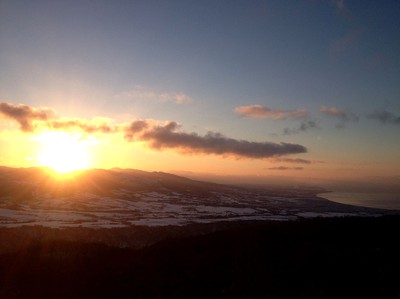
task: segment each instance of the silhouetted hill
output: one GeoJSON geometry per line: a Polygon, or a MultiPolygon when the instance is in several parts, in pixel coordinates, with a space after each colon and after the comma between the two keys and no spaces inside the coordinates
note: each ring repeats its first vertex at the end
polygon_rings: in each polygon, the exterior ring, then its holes
{"type": "Polygon", "coordinates": [[[200,235],[172,237],[140,249],[121,248],[92,243],[43,240],[21,247],[16,251],[0,255],[0,298],[7,298],[398,298],[400,294],[400,283],[398,273],[400,265],[400,242],[397,236],[400,217],[381,217],[377,218],[341,218],[304,220],[291,222],[238,223],[234,226],[200,235]]]}
{"type": "Polygon", "coordinates": [[[319,188],[280,188],[260,186],[249,188],[201,182],[165,173],[115,169],[82,171],[61,179],[46,169],[18,169],[1,167],[0,172],[0,298],[396,298],[400,296],[400,285],[398,277],[400,241],[397,237],[400,220],[396,212],[338,204],[318,197],[319,188]]]}

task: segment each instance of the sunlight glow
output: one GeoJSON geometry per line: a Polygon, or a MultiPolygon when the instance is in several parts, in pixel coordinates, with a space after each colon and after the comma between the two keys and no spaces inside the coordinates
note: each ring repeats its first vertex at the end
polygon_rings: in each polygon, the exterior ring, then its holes
{"type": "Polygon", "coordinates": [[[55,132],[52,131],[48,132],[43,132],[35,138],[42,146],[38,155],[38,159],[41,166],[45,166],[55,170],[59,173],[66,173],[78,170],[86,169],[90,167],[91,162],[89,150],[89,142],[80,134],[65,132],[55,132]]]}

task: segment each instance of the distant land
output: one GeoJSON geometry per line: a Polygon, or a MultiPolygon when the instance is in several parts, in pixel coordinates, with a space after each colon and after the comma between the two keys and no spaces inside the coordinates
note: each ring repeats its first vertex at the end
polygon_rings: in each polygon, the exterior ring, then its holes
{"type": "Polygon", "coordinates": [[[392,211],[353,206],[333,202],[317,195],[327,191],[321,188],[307,186],[287,187],[254,185],[240,186],[203,182],[161,172],[150,172],[128,169],[116,169],[108,170],[94,169],[77,172],[68,176],[60,177],[50,170],[42,168],[15,168],[1,167],[0,172],[0,227],[14,227],[38,225],[50,227],[86,227],[99,228],[128,227],[134,225],[156,226],[175,225],[184,225],[196,223],[209,223],[225,221],[274,220],[284,221],[305,218],[359,216],[379,216],[397,213],[392,211]]]}
{"type": "Polygon", "coordinates": [[[352,205],[385,209],[393,209],[400,210],[400,176],[377,177],[369,176],[350,179],[330,179],[314,177],[297,177],[270,175],[269,176],[227,175],[218,175],[210,173],[198,173],[186,171],[171,171],[171,173],[197,180],[217,182],[223,184],[231,184],[239,186],[247,186],[276,187],[292,189],[312,186],[316,186],[329,192],[319,194],[319,196],[335,202],[352,205]]]}

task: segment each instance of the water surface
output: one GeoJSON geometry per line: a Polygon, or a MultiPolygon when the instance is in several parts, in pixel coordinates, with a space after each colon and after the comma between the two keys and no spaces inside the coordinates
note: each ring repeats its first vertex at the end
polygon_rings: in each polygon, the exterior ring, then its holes
{"type": "Polygon", "coordinates": [[[334,192],[320,193],[319,196],[335,202],[359,206],[376,208],[389,209],[393,209],[400,210],[400,194],[388,193],[366,193],[350,192],[346,192],[332,191],[334,192]]]}

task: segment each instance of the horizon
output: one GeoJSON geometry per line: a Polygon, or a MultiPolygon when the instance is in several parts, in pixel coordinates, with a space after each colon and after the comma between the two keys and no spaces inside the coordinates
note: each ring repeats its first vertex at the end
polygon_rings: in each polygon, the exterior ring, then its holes
{"type": "Polygon", "coordinates": [[[362,196],[358,193],[334,192],[317,185],[302,184],[298,181],[291,184],[287,182],[267,180],[263,182],[251,179],[247,182],[241,178],[235,181],[230,178],[219,178],[210,182],[209,177],[199,176],[186,177],[164,172],[151,172],[129,169],[88,169],[65,173],[58,173],[54,169],[40,167],[22,168],[1,167],[2,187],[1,225],[5,227],[40,225],[58,227],[82,226],[89,227],[125,227],[131,225],[185,225],[192,222],[205,223],[219,221],[253,221],[257,220],[280,221],[319,217],[370,217],[388,215],[398,215],[400,208],[398,200],[391,195],[384,192],[381,185],[378,198],[372,185],[369,190],[362,189],[362,196]]]}
{"type": "Polygon", "coordinates": [[[43,0],[30,3],[3,0],[0,5],[0,65],[0,164],[9,167],[49,167],[61,173],[93,168],[104,169],[120,168],[173,173],[228,182],[265,183],[323,185],[338,189],[359,190],[366,189],[399,192],[400,178],[400,71],[400,38],[397,31],[400,6],[396,1],[354,3],[346,0],[302,1],[286,5],[279,1],[244,3],[190,3],[175,0],[168,4],[143,1],[129,2],[55,2],[43,0]]]}
{"type": "MultiPolygon", "coordinates": [[[[357,197],[359,194],[384,195],[390,195],[391,200],[397,200],[400,192],[399,178],[395,177],[390,179],[380,180],[374,177],[369,177],[356,180],[334,180],[314,178],[302,178],[272,175],[263,175],[265,176],[232,174],[222,175],[189,171],[169,170],[170,171],[149,170],[145,170],[134,168],[123,168],[119,167],[107,168],[88,168],[65,172],[59,172],[51,167],[45,166],[15,167],[0,165],[1,168],[19,169],[24,170],[34,169],[46,172],[50,178],[60,181],[77,177],[81,174],[88,173],[92,171],[129,171],[148,173],[162,173],[201,182],[228,185],[248,187],[275,188],[287,188],[291,189],[302,188],[321,188],[322,193],[349,194],[353,194],[357,197]]],[[[386,204],[382,201],[382,207],[386,204]]]]}

